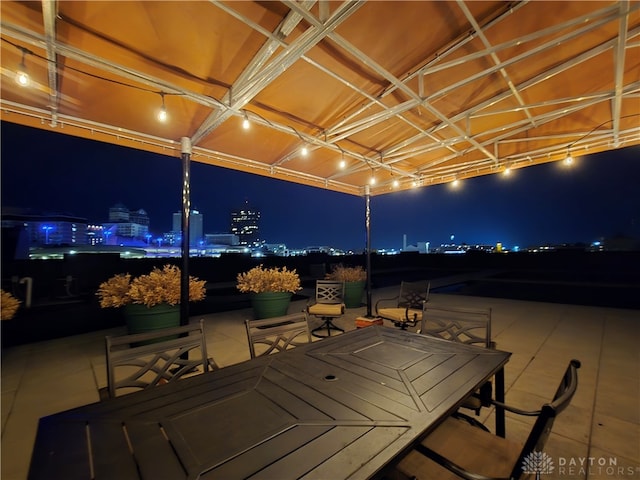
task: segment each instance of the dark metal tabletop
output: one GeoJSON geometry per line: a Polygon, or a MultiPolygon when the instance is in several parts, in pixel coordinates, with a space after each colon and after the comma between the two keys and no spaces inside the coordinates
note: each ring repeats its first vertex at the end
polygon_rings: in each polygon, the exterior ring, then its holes
{"type": "Polygon", "coordinates": [[[367,327],[274,355],[262,357],[187,379],[45,417],[40,421],[29,474],[30,479],[244,479],[371,479],[396,456],[434,428],[483,382],[502,369],[511,354],[502,351],[483,349],[385,327],[367,327]]]}

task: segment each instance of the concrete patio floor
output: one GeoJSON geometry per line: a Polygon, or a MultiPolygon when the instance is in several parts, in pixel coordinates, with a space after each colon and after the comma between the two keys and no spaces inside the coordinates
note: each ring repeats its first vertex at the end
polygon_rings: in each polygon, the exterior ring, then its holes
{"type": "MultiPolygon", "coordinates": [[[[536,409],[551,398],[570,359],[576,358],[581,361],[578,390],[570,406],[557,420],[545,450],[555,464],[554,473],[541,475],[545,479],[640,479],[640,311],[440,294],[431,294],[430,303],[491,307],[493,316],[492,331],[498,349],[513,352],[506,369],[506,402],[527,409],[536,409]]],[[[39,417],[99,401],[98,389],[106,385],[104,335],[125,333],[123,327],[13,347],[2,350],[2,369],[1,374],[2,406],[1,479],[6,480],[26,479],[39,417]]],[[[243,321],[252,316],[251,310],[236,310],[191,318],[205,318],[209,353],[221,367],[248,360],[249,352],[243,321]]],[[[532,423],[507,414],[507,437],[522,442],[532,423]]],[[[347,314],[335,323],[348,330],[355,328],[355,318],[366,313],[366,307],[347,310],[347,314]]],[[[373,301],[395,295],[398,289],[393,287],[373,291],[373,301]]],[[[491,409],[483,409],[480,419],[493,430],[494,421],[491,409]]],[[[303,310],[306,300],[292,302],[289,312],[303,310]]]]}

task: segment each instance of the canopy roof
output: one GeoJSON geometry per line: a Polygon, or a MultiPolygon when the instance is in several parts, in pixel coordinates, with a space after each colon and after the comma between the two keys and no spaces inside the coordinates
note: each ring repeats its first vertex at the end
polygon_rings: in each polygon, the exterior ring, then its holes
{"type": "Polygon", "coordinates": [[[1,7],[2,120],[173,156],[181,155],[181,138],[191,138],[193,160],[362,196],[373,175],[377,182],[369,188],[372,195],[564,159],[570,151],[573,157],[640,143],[640,2],[620,1],[505,2],[501,1],[159,1],[2,1],[1,7]],[[30,87],[21,87],[11,80],[23,59],[31,78],[30,87]],[[160,123],[155,116],[164,101],[169,117],[160,123]],[[250,129],[243,129],[244,118],[250,121],[250,129]]]}

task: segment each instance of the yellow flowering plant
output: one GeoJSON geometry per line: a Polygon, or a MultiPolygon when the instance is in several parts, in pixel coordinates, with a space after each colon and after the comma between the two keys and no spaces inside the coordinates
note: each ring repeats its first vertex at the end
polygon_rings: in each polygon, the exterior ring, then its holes
{"type": "Polygon", "coordinates": [[[334,266],[331,272],[326,275],[326,280],[331,280],[345,282],[358,282],[366,280],[366,271],[361,266],[351,267],[346,267],[341,264],[334,266]]]}
{"type": "Polygon", "coordinates": [[[21,302],[12,295],[4,290],[0,290],[0,320],[8,320],[12,319],[15,315],[18,309],[21,302]]]}
{"type": "Polygon", "coordinates": [[[267,292],[287,292],[294,293],[301,289],[300,279],[295,269],[289,271],[286,266],[281,268],[276,267],[270,268],[264,268],[263,265],[259,265],[246,272],[237,274],[237,289],[242,292],[260,293],[267,292]]]}
{"type": "MultiPolygon", "coordinates": [[[[117,308],[129,304],[141,304],[150,307],[161,304],[175,305],[180,303],[180,296],[181,270],[175,265],[166,265],[161,269],[154,267],[150,273],[132,279],[131,274],[117,274],[101,284],[96,294],[100,300],[100,307],[105,308],[117,308]]],[[[205,280],[200,280],[195,277],[189,276],[189,301],[200,301],[206,297],[205,280]]]]}

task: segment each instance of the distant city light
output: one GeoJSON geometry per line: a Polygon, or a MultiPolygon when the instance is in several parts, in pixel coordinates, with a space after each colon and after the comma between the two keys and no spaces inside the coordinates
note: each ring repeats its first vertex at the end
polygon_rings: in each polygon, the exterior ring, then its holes
{"type": "Polygon", "coordinates": [[[49,244],[49,232],[54,229],[54,227],[49,225],[43,225],[41,229],[45,231],[45,244],[49,244]]]}

